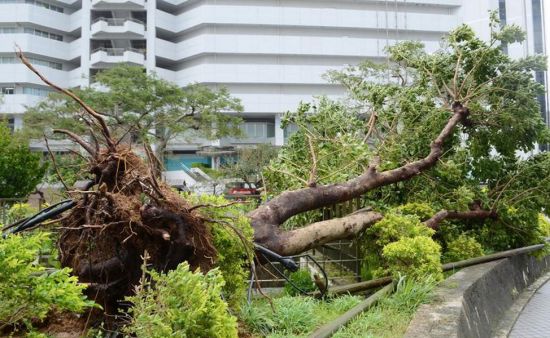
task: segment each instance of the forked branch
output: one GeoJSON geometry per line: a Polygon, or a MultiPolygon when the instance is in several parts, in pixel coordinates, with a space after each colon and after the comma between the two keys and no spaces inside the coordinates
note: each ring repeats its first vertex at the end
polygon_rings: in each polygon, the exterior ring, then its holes
{"type": "Polygon", "coordinates": [[[114,150],[114,143],[111,137],[109,129],[105,121],[102,116],[84,102],[77,96],[69,90],[62,88],[55,84],[50,81],[35,68],[26,57],[23,53],[21,49],[17,47],[16,55],[26,67],[34,73],[45,83],[49,86],[73,99],[77,103],[100,124],[102,133],[104,136],[106,143],[110,150],[114,150]]]}

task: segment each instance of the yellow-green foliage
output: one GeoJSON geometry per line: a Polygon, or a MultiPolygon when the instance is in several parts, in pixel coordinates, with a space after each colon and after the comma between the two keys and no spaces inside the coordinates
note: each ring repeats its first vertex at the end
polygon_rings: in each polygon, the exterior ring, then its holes
{"type": "Polygon", "coordinates": [[[544,215],[539,213],[538,218],[538,224],[541,234],[546,237],[550,237],[550,220],[544,215]]]}
{"type": "Polygon", "coordinates": [[[38,210],[27,203],[19,203],[15,204],[9,209],[8,214],[9,223],[14,222],[33,215],[38,212],[38,210]]]}
{"type": "Polygon", "coordinates": [[[200,271],[190,272],[188,262],[183,262],[176,269],[164,274],[153,271],[145,271],[141,284],[137,287],[135,295],[127,298],[134,306],[129,310],[132,317],[131,323],[124,328],[125,333],[141,338],[188,337],[206,338],[223,337],[237,337],[237,319],[229,314],[227,304],[221,298],[221,290],[224,284],[223,278],[218,269],[211,270],[204,276],[200,271]]]}
{"type": "Polygon", "coordinates": [[[419,276],[423,274],[435,273],[437,279],[441,277],[440,247],[431,237],[436,231],[425,226],[417,214],[427,213],[429,208],[421,204],[410,204],[388,212],[383,219],[372,226],[367,232],[367,236],[364,244],[365,252],[365,265],[363,271],[364,277],[369,278],[378,277],[389,274],[395,275],[399,273],[409,275],[419,276]],[[405,247],[409,244],[414,246],[410,248],[405,247]],[[414,214],[404,214],[409,212],[414,214]]]}
{"type": "Polygon", "coordinates": [[[444,260],[447,262],[453,262],[467,259],[484,255],[484,251],[480,243],[473,237],[468,236],[464,234],[459,235],[459,236],[447,243],[447,249],[444,255],[444,260]]]}
{"type": "Polygon", "coordinates": [[[209,195],[191,195],[186,197],[193,203],[197,205],[210,205],[199,209],[200,213],[207,218],[218,222],[211,223],[211,229],[213,237],[213,242],[218,252],[216,265],[224,277],[225,285],[223,288],[224,297],[232,308],[238,308],[246,293],[246,281],[248,274],[246,267],[249,256],[252,252],[252,241],[253,231],[250,225],[249,220],[245,215],[245,210],[246,206],[240,205],[234,205],[222,207],[215,207],[225,205],[230,202],[221,196],[209,195]],[[240,232],[240,237],[236,232],[240,232]]]}
{"type": "Polygon", "coordinates": [[[432,217],[436,213],[434,209],[429,205],[425,203],[407,203],[397,208],[397,211],[403,214],[408,215],[413,215],[417,216],[421,220],[426,220],[432,217]]]}
{"type": "Polygon", "coordinates": [[[441,246],[429,237],[421,236],[416,236],[411,238],[403,238],[395,242],[389,244],[384,247],[382,255],[388,266],[388,270],[392,276],[406,275],[411,278],[422,278],[428,275],[432,275],[437,279],[443,278],[440,259],[441,253],[441,246]]]}
{"type": "Polygon", "coordinates": [[[404,215],[393,212],[389,212],[382,220],[376,223],[368,230],[368,234],[374,237],[377,245],[381,247],[398,240],[402,238],[420,236],[431,237],[435,232],[434,230],[427,227],[421,222],[419,217],[414,215],[404,215]]]}
{"type": "Polygon", "coordinates": [[[19,326],[25,325],[27,329],[31,329],[31,322],[44,319],[51,310],[63,310],[77,312],[81,312],[87,307],[91,307],[94,303],[86,299],[82,292],[86,286],[79,284],[77,278],[70,275],[70,269],[66,268],[58,270],[52,273],[47,273],[44,267],[38,264],[38,255],[40,250],[49,239],[49,234],[43,232],[29,235],[11,235],[0,241],[0,330],[6,326],[11,325],[19,326]]]}

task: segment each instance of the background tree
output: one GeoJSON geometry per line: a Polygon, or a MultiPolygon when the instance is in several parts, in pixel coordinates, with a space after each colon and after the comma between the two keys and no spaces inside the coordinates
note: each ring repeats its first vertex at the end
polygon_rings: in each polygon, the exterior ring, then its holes
{"type": "MultiPolygon", "coordinates": [[[[226,88],[213,89],[199,84],[191,84],[183,88],[159,78],[154,74],[147,74],[142,67],[123,65],[117,66],[99,73],[94,78],[95,82],[92,86],[75,90],[75,93],[102,115],[114,136],[125,137],[126,142],[149,142],[154,144],[156,155],[162,164],[167,143],[177,137],[190,138],[204,137],[208,139],[240,135],[239,125],[242,121],[235,113],[241,112],[243,108],[238,99],[231,97],[226,88]]],[[[80,135],[89,134],[90,128],[94,128],[95,122],[73,101],[60,93],[52,93],[47,99],[27,111],[24,122],[25,130],[30,137],[41,137],[44,130],[51,129],[62,134],[64,129],[80,135]]]]}
{"type": "Polygon", "coordinates": [[[0,198],[12,198],[25,197],[35,189],[37,185],[42,179],[45,173],[47,165],[41,162],[41,155],[30,151],[28,143],[21,141],[17,135],[13,135],[5,123],[0,122],[0,198]]]}
{"type": "Polygon", "coordinates": [[[236,177],[241,179],[245,182],[249,184],[253,183],[257,185],[261,180],[261,176],[263,168],[268,165],[271,160],[277,156],[278,148],[275,147],[269,144],[260,144],[254,147],[238,149],[237,157],[233,162],[223,166],[222,171],[226,177],[236,177]]]}

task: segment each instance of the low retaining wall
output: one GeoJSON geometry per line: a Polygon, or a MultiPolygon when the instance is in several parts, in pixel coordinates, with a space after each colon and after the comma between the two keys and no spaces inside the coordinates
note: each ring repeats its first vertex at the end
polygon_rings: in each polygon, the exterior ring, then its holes
{"type": "Polygon", "coordinates": [[[483,264],[462,269],[441,283],[434,291],[434,298],[430,304],[421,305],[404,336],[408,338],[417,338],[440,337],[444,338],[459,337],[469,338],[473,337],[486,338],[492,335],[506,311],[522,291],[550,268],[550,255],[540,260],[528,254],[524,254],[509,258],[483,264]]]}

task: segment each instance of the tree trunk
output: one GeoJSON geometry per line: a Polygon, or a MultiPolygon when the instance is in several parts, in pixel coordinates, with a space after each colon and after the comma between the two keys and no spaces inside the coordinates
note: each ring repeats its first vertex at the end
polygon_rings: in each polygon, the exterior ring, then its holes
{"type": "MultiPolygon", "coordinates": [[[[302,228],[299,232],[281,232],[279,226],[294,215],[351,200],[379,187],[410,179],[434,166],[443,154],[443,143],[455,133],[456,126],[467,118],[469,114],[469,110],[457,101],[451,107],[452,115],[436,139],[432,142],[429,153],[426,157],[394,169],[381,172],[378,171],[378,160],[374,161],[362,175],[343,183],[310,187],[285,192],[248,214],[254,229],[254,237],[255,241],[280,254],[292,252],[296,252],[296,248],[311,248],[315,242],[320,242],[319,237],[325,242],[342,238],[342,233],[349,225],[347,218],[332,221],[330,226],[337,230],[324,232],[322,236],[318,234],[319,228],[319,222],[302,228]]],[[[359,232],[379,219],[373,215],[369,215],[362,223],[354,216],[354,232],[359,232]],[[362,228],[357,225],[361,224],[362,228]]]]}

